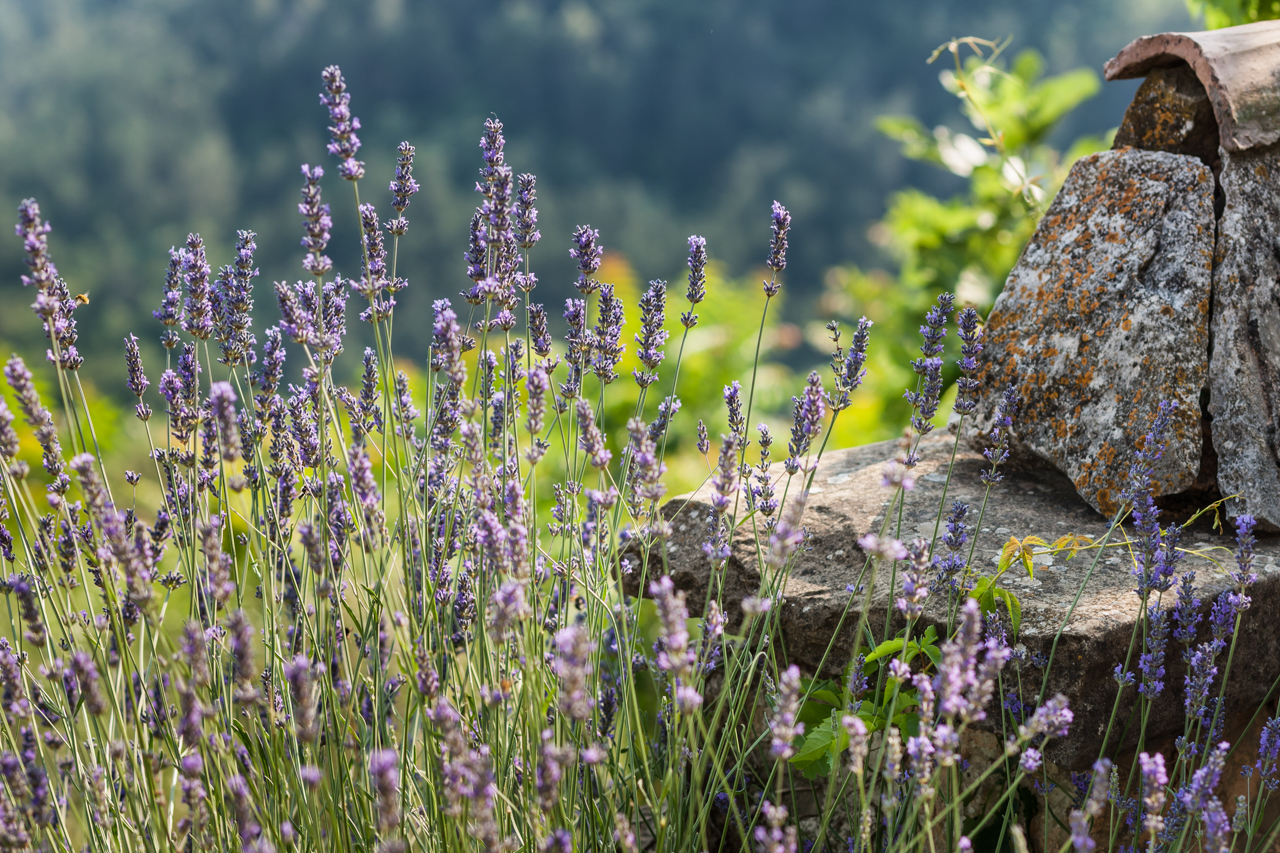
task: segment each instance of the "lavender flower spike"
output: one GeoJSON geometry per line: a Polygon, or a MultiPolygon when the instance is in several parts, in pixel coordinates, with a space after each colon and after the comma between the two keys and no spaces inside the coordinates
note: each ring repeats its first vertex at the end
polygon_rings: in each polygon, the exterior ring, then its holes
{"type": "Polygon", "coordinates": [[[52,226],[46,221],[42,221],[39,206],[34,198],[23,199],[19,207],[19,221],[15,228],[16,234],[23,239],[26,263],[32,274],[22,276],[21,280],[24,286],[34,286],[38,291],[43,292],[50,290],[58,279],[58,273],[48,253],[48,235],[52,226]]]}
{"type": "Polygon", "coordinates": [[[1163,754],[1156,753],[1153,757],[1144,751],[1139,757],[1143,787],[1144,828],[1154,837],[1164,829],[1164,821],[1162,815],[1165,803],[1168,781],[1163,754]]]}
{"type": "MultiPolygon", "coordinates": [[[[786,267],[787,237],[791,224],[791,213],[776,200],[772,204],[771,221],[771,234],[770,251],[766,264],[775,275],[786,267]]],[[[768,296],[776,295],[777,291],[775,283],[774,290],[771,294],[766,286],[766,292],[768,296]]]]}
{"type": "Polygon", "coordinates": [[[219,444],[223,460],[230,463],[238,460],[242,454],[242,448],[236,416],[235,404],[237,400],[234,390],[229,382],[217,382],[212,385],[210,392],[210,407],[218,429],[219,444]]]}
{"type": "Polygon", "coordinates": [[[698,315],[692,309],[706,298],[706,286],[705,269],[707,261],[706,246],[706,239],[700,236],[694,235],[688,238],[689,248],[688,266],[690,271],[688,277],[688,287],[686,296],[691,306],[691,311],[682,313],[681,320],[686,329],[696,327],[698,320],[698,315]]]}
{"type": "Polygon", "coordinates": [[[598,284],[593,277],[600,267],[604,251],[598,247],[599,232],[589,226],[578,226],[573,236],[573,247],[570,251],[570,256],[578,262],[578,278],[575,286],[585,296],[596,290],[598,284]]]}
{"type": "Polygon", "coordinates": [[[1010,432],[1014,419],[1021,404],[1021,398],[1014,383],[1009,384],[997,405],[992,427],[988,439],[988,445],[982,454],[990,464],[990,468],[981,472],[981,479],[984,484],[993,485],[1002,481],[1003,475],[996,470],[1009,456],[1010,432]]]}
{"type": "Polygon", "coordinates": [[[409,205],[411,196],[417,193],[421,187],[412,176],[413,160],[416,149],[405,140],[399,144],[397,166],[394,178],[391,182],[389,188],[393,195],[393,206],[397,214],[401,214],[409,205]]]}
{"type": "Polygon", "coordinates": [[[517,176],[517,193],[515,205],[515,236],[519,247],[527,252],[542,238],[537,228],[538,213],[535,204],[537,199],[536,190],[536,176],[526,173],[517,176]]]}
{"type": "Polygon", "coordinates": [[[805,724],[796,720],[800,707],[800,675],[798,667],[792,665],[780,675],[775,710],[769,724],[772,735],[771,754],[778,762],[784,762],[790,759],[794,753],[793,743],[796,738],[804,734],[805,724]]]}
{"type": "Polygon", "coordinates": [[[345,180],[357,181],[364,177],[364,163],[354,158],[361,145],[360,141],[355,132],[361,128],[360,120],[352,115],[350,107],[350,96],[346,91],[346,85],[338,65],[330,65],[322,71],[325,89],[320,95],[320,103],[327,108],[329,115],[331,140],[327,146],[328,152],[342,161],[338,171],[345,180]]]}
{"type": "Polygon", "coordinates": [[[300,244],[308,251],[303,263],[304,269],[311,275],[322,277],[332,269],[332,261],[323,254],[329,241],[332,224],[329,205],[321,202],[320,180],[325,173],[321,166],[312,167],[305,164],[300,168],[306,182],[301,191],[302,199],[297,208],[304,219],[304,236],[300,244]]]}
{"type": "Polygon", "coordinates": [[[612,458],[612,452],[606,448],[604,437],[597,424],[590,405],[586,400],[578,399],[576,405],[576,411],[580,428],[579,445],[587,455],[592,465],[600,470],[606,468],[612,458]]]}

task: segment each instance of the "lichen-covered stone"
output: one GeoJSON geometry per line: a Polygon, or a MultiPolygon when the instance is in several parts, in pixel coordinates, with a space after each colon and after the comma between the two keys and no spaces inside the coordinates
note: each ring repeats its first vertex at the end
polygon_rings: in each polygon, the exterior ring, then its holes
{"type": "Polygon", "coordinates": [[[1193,156],[1210,165],[1218,159],[1219,129],[1208,95],[1190,67],[1184,64],[1155,68],[1149,72],[1126,111],[1115,137],[1113,148],[1131,147],[1152,151],[1162,151],[1193,156]]]}
{"type": "Polygon", "coordinates": [[[1029,242],[988,319],[981,402],[969,436],[977,441],[990,427],[995,404],[1008,382],[1018,383],[1024,403],[1014,429],[1017,455],[1049,463],[1068,475],[1083,499],[1108,516],[1118,508],[1128,469],[1131,437],[1143,434],[1162,400],[1178,404],[1167,448],[1155,471],[1158,494],[1175,494],[1194,484],[1200,471],[1202,448],[1200,398],[1208,370],[1210,288],[1214,241],[1213,174],[1199,159],[1170,153],[1123,149],[1096,154],[1078,161],[1029,242]]]}
{"type": "MultiPolygon", "coordinates": [[[[1021,661],[1012,663],[1007,686],[1016,683],[1011,672],[1022,666],[1022,683],[1031,701],[1044,673],[1031,662],[1055,649],[1046,695],[1066,694],[1075,715],[1071,738],[1052,743],[1049,757],[1068,769],[1086,770],[1099,754],[1099,743],[1117,697],[1112,668],[1126,659],[1140,609],[1130,552],[1132,529],[1114,532],[1106,549],[1034,556],[1034,577],[1016,569],[998,581],[1021,601],[1022,625],[1016,641],[1026,652],[1021,661]]],[[[825,453],[816,474],[803,522],[809,534],[805,550],[796,557],[781,600],[779,653],[809,673],[839,674],[852,656],[861,608],[846,587],[867,579],[857,537],[881,530],[892,493],[881,485],[883,466],[898,451],[894,441],[825,453]]],[[[1078,497],[1070,481],[1056,471],[1009,471],[985,507],[974,553],[974,573],[993,575],[1004,542],[1033,535],[1050,543],[1067,533],[1087,537],[1100,546],[1108,525],[1078,497]]],[[[1280,632],[1274,631],[1274,614],[1280,611],[1280,537],[1260,535],[1255,566],[1260,579],[1249,591],[1253,604],[1242,620],[1227,695],[1228,710],[1256,708],[1280,673],[1280,632]]],[[[704,613],[711,567],[702,550],[710,504],[710,487],[672,500],[663,509],[673,528],[666,563],[655,552],[645,574],[635,566],[623,581],[634,595],[643,573],[650,581],[666,570],[687,594],[691,615],[704,613]]],[[[942,434],[924,440],[915,483],[901,511],[894,507],[887,532],[904,540],[933,537],[954,440],[942,434]]],[[[1233,537],[1214,532],[1208,514],[1182,534],[1183,569],[1193,569],[1202,610],[1207,610],[1218,594],[1232,586],[1226,570],[1234,568],[1233,537]]],[[[710,589],[723,591],[719,602],[737,627],[742,596],[760,594],[761,575],[748,521],[735,537],[731,559],[710,589]]],[[[1151,706],[1147,729],[1148,746],[1183,733],[1183,646],[1171,640],[1166,659],[1165,690],[1151,706]]],[[[978,475],[986,463],[979,453],[961,447],[949,482],[946,503],[959,499],[971,506],[968,522],[976,525],[985,489],[978,475]]],[[[904,626],[892,605],[887,568],[876,587],[867,623],[877,641],[904,626]]],[[[945,625],[949,614],[946,590],[935,589],[925,603],[924,622],[945,625]]],[[[1108,753],[1122,755],[1136,746],[1136,726],[1121,744],[1114,730],[1108,753]]],[[[1120,700],[1120,722],[1127,720],[1138,693],[1131,686],[1120,700]]],[[[1171,608],[1177,597],[1166,593],[1161,606],[1171,608]]],[[[1196,642],[1208,640],[1207,618],[1196,642]]]]}
{"type": "Polygon", "coordinates": [[[1227,203],[1219,224],[1214,276],[1213,348],[1209,366],[1209,412],[1212,417],[1213,444],[1218,456],[1218,483],[1221,494],[1231,496],[1227,511],[1232,515],[1249,511],[1273,529],[1280,528],[1280,452],[1277,447],[1277,429],[1280,424],[1280,175],[1280,152],[1273,148],[1225,154],[1220,179],[1227,203]]]}

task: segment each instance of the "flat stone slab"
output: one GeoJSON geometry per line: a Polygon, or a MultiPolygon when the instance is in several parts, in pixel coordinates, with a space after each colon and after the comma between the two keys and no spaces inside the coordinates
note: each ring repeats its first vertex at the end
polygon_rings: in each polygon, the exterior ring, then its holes
{"type": "MultiPolygon", "coordinates": [[[[1084,550],[1068,561],[1064,556],[1036,556],[1034,578],[1013,569],[1000,580],[1022,603],[1022,624],[1017,641],[1025,646],[1028,662],[1035,653],[1047,655],[1059,628],[1066,622],[1051,670],[1048,695],[1059,692],[1069,697],[1075,716],[1072,738],[1052,743],[1049,757],[1064,768],[1085,769],[1092,763],[1117,693],[1111,670],[1125,658],[1139,610],[1128,542],[1131,529],[1117,529],[1091,576],[1086,576],[1097,550],[1084,550]],[[1069,621],[1067,615],[1083,584],[1083,592],[1069,621]]],[[[826,675],[838,675],[853,654],[860,597],[852,603],[847,585],[857,582],[866,561],[856,539],[881,528],[891,495],[881,484],[883,466],[897,451],[896,441],[826,453],[815,475],[804,522],[810,534],[808,549],[795,558],[780,607],[781,654],[812,673],[821,665],[826,675]],[[822,662],[831,642],[833,652],[822,662]]],[[[1102,539],[1109,523],[1077,496],[1073,483],[1057,472],[1007,472],[1003,483],[993,488],[978,534],[973,566],[978,573],[994,574],[1001,547],[1012,536],[1036,535],[1050,542],[1068,533],[1102,539]]],[[[1252,609],[1245,614],[1230,680],[1228,713],[1256,709],[1280,671],[1280,634],[1274,630],[1273,614],[1280,611],[1280,537],[1261,536],[1258,546],[1252,609]]],[[[710,566],[701,549],[710,505],[706,492],[672,499],[663,510],[673,524],[667,571],[688,594],[691,613],[699,614],[705,604],[710,566]]],[[[889,530],[901,539],[932,538],[954,439],[943,434],[923,441],[915,488],[907,494],[900,521],[895,507],[889,530]]],[[[1225,567],[1234,564],[1234,537],[1215,534],[1206,520],[1183,534],[1184,568],[1196,570],[1196,587],[1206,612],[1218,592],[1227,588],[1225,567]]],[[[742,596],[759,594],[761,578],[750,530],[739,530],[725,571],[722,604],[737,626],[742,596]]],[[[1181,647],[1173,640],[1166,656],[1166,689],[1153,706],[1148,735],[1152,743],[1182,732],[1183,674],[1181,647]]],[[[961,445],[947,496],[971,504],[970,524],[976,523],[985,488],[978,477],[986,460],[961,445]]],[[[886,579],[875,587],[869,622],[876,639],[883,639],[890,596],[886,579]]],[[[926,603],[925,622],[946,624],[946,593],[936,591],[926,603]]],[[[1032,701],[1043,673],[1023,661],[1022,681],[1032,701]]],[[[1122,719],[1126,718],[1138,693],[1130,686],[1121,701],[1122,719]]],[[[664,570],[656,554],[647,569],[652,579],[664,570]]],[[[1112,745],[1116,752],[1132,748],[1131,742],[1112,745]]],[[[1164,607],[1173,606],[1173,592],[1165,594],[1164,607]]],[[[628,577],[635,592],[637,570],[628,577]]],[[[902,627],[895,613],[891,631],[902,627]]]]}
{"type": "Polygon", "coordinates": [[[1108,515],[1115,511],[1128,466],[1132,437],[1144,433],[1162,400],[1178,403],[1167,448],[1155,471],[1158,495],[1179,493],[1194,485],[1200,475],[1203,444],[1200,398],[1207,379],[1211,277],[1215,234],[1213,173],[1197,158],[1173,153],[1120,149],[1082,158],[1075,165],[1014,268],[988,319],[981,396],[970,438],[979,442],[991,425],[997,400],[1010,381],[1019,385],[1024,404],[1014,428],[1016,456],[1049,464],[1065,473],[1088,504],[1108,515]]]}
{"type": "Polygon", "coordinates": [[[1227,502],[1230,514],[1251,513],[1271,529],[1280,529],[1280,449],[1277,445],[1277,432],[1280,428],[1280,152],[1274,147],[1237,153],[1225,152],[1220,181],[1227,202],[1218,226],[1217,255],[1214,268],[1213,349],[1209,364],[1209,404],[1214,448],[1218,457],[1218,485],[1222,495],[1238,495],[1227,502]]]}

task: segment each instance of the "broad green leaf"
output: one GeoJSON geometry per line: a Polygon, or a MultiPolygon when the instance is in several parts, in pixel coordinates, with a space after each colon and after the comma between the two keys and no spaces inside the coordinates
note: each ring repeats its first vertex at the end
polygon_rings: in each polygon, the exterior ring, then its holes
{"type": "Polygon", "coordinates": [[[903,638],[896,638],[880,644],[866,659],[866,663],[871,663],[887,656],[893,655],[902,650],[904,643],[903,638]]]}

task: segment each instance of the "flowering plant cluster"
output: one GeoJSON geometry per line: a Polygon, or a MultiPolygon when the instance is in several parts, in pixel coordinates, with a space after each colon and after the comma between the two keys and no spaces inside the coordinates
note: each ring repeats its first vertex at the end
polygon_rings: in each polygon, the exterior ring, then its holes
{"type": "MultiPolygon", "coordinates": [[[[280,323],[254,332],[254,234],[238,232],[233,262],[213,272],[200,234],[173,250],[157,317],[167,362],[153,384],[135,336],[125,341],[126,383],[149,443],[149,471],[108,476],[78,372],[76,301],[55,269],[39,205],[23,201],[18,225],[57,389],[52,410],[20,356],[3,367],[18,414],[0,400],[0,535],[9,618],[0,639],[0,848],[19,850],[631,851],[971,849],[987,828],[1026,842],[1013,791],[1047,774],[1046,743],[1068,736],[1073,714],[1061,695],[1008,702],[1003,672],[1016,655],[1003,624],[1017,600],[974,572],[970,507],[956,501],[932,540],[899,541],[889,522],[860,540],[867,561],[848,593],[863,638],[874,588],[888,581],[907,628],[875,648],[859,647],[835,687],[804,677],[777,649],[779,599],[805,538],[803,517],[810,480],[835,422],[864,378],[872,325],[863,319],[846,345],[836,324],[830,381],[815,370],[795,398],[784,463],[773,465],[774,437],[765,425],[750,429],[756,378],[724,388],[728,432],[716,439],[698,422],[698,450],[708,457],[710,506],[702,551],[714,592],[696,613],[665,570],[671,526],[662,509],[667,439],[680,424],[679,365],[708,293],[706,240],[692,236],[677,355],[668,361],[668,285],[653,281],[640,299],[641,327],[624,332],[624,305],[614,285],[601,280],[601,235],[585,225],[571,236],[579,296],[565,301],[563,342],[555,342],[529,258],[540,238],[535,177],[507,166],[501,122],[485,122],[462,299],[435,302],[428,389],[419,397],[391,354],[397,294],[409,286],[395,262],[414,193],[413,147],[403,142],[389,188],[394,219],[360,198],[359,122],[339,68],[323,70],[332,154],[355,196],[362,264],[349,279],[326,256],[333,224],[320,165],[302,165],[303,280],[273,283],[280,323]],[[741,602],[725,602],[719,583],[737,531],[752,531],[763,568],[760,589],[741,602]],[[962,747],[969,730],[998,720],[1008,734],[1004,754],[972,779],[962,747]],[[357,389],[335,381],[352,315],[369,327],[357,389]],[[607,386],[633,380],[640,397],[625,425],[604,422],[607,386]],[[795,802],[798,776],[828,779],[821,815],[805,824],[795,802]],[[1004,779],[1004,794],[975,815],[963,808],[990,778],[1004,779]],[[15,423],[20,415],[40,448],[41,473],[30,470],[15,423]],[[931,595],[948,603],[946,625],[920,626],[931,595]],[[136,487],[149,478],[159,487],[159,507],[139,506],[136,487]],[[630,336],[640,365],[628,380],[617,371],[630,336]],[[624,595],[625,576],[637,574],[641,598],[624,595]],[[740,606],[744,621],[731,631],[727,612],[740,606]]],[[[1176,585],[1178,527],[1160,528],[1149,485],[1167,411],[1136,459],[1130,501],[1139,536],[1138,587],[1146,613],[1138,662],[1144,704],[1161,693],[1168,635],[1187,645],[1187,726],[1175,759],[1144,753],[1125,788],[1104,759],[1068,817],[1077,851],[1093,849],[1092,823],[1110,807],[1112,842],[1149,835],[1153,850],[1254,838],[1278,769],[1280,721],[1268,723],[1256,768],[1261,799],[1229,820],[1215,792],[1223,766],[1223,694],[1210,689],[1249,603],[1253,521],[1241,517],[1235,587],[1211,608],[1212,639],[1192,647],[1201,610],[1187,572],[1169,616],[1158,598],[1176,585]]],[[[941,403],[944,343],[953,315],[962,345],[955,416],[973,413],[982,343],[980,317],[944,295],[926,315],[909,431],[884,480],[900,502],[941,403]]],[[[989,493],[999,482],[1019,401],[1013,387],[1002,398],[982,479],[989,493]]],[[[774,203],[764,311],[781,290],[792,216],[774,203]]],[[[1136,677],[1119,667],[1120,691],[1136,677]]]]}

